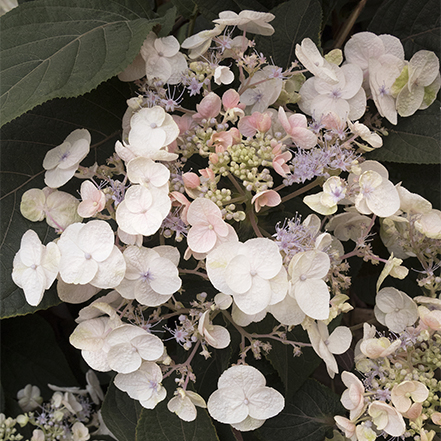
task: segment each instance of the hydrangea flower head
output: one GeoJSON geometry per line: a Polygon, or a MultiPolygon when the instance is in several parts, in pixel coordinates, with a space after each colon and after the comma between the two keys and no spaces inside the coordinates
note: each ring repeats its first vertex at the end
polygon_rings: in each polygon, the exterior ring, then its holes
{"type": "Polygon", "coordinates": [[[238,14],[232,11],[226,11],[220,12],[218,19],[213,20],[214,23],[225,26],[236,26],[241,30],[255,34],[268,36],[274,34],[274,28],[267,23],[271,21],[276,17],[270,13],[265,13],[248,10],[243,10],[238,14]]]}

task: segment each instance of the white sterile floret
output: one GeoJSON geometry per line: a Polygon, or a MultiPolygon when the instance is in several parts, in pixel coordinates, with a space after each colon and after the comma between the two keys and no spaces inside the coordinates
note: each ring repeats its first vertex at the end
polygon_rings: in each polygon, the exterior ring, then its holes
{"type": "Polygon", "coordinates": [[[107,316],[85,320],[81,322],[70,336],[69,340],[73,347],[82,350],[82,357],[91,368],[98,371],[105,372],[112,370],[107,359],[107,355],[109,347],[105,339],[108,334],[115,328],[122,325],[122,322],[116,318],[112,319],[107,316]]]}
{"type": "Polygon", "coordinates": [[[76,222],[80,222],[83,218],[76,212],[79,205],[78,201],[72,194],[46,187],[43,190],[35,188],[25,192],[22,196],[20,207],[21,214],[27,219],[34,222],[41,221],[46,218],[46,222],[57,231],[62,231],[71,224],[76,222]]]}
{"type": "Polygon", "coordinates": [[[43,246],[36,232],[32,230],[27,230],[22,237],[20,248],[14,258],[13,265],[12,278],[15,284],[23,289],[27,302],[33,306],[37,306],[42,300],[44,293],[52,284],[57,276],[59,269],[61,256],[57,244],[50,242],[47,246],[43,246]]]}
{"type": "Polygon", "coordinates": [[[126,374],[136,371],[141,365],[143,360],[150,361],[154,361],[160,358],[164,351],[164,346],[160,338],[151,334],[142,328],[134,325],[126,324],[114,329],[106,336],[105,341],[108,348],[107,358],[110,368],[120,373],[126,374]]]}
{"type": "Polygon", "coordinates": [[[211,44],[213,38],[220,34],[223,30],[225,26],[221,25],[216,25],[214,29],[210,30],[205,30],[200,32],[185,39],[181,46],[181,47],[185,49],[189,49],[189,58],[193,59],[197,58],[202,55],[207,51],[211,44]]]}
{"type": "Polygon", "coordinates": [[[225,66],[218,66],[215,70],[214,75],[214,79],[215,83],[219,85],[224,84],[229,84],[233,82],[234,78],[234,74],[230,69],[229,67],[225,66]]]}
{"type": "Polygon", "coordinates": [[[232,227],[223,220],[220,208],[212,201],[206,198],[196,198],[190,205],[187,212],[187,221],[191,226],[187,236],[187,242],[190,249],[197,253],[206,253],[210,251],[222,241],[226,241],[228,236],[231,232],[232,227]]]}
{"type": "Polygon", "coordinates": [[[358,122],[352,123],[348,120],[348,126],[351,131],[354,135],[358,136],[371,145],[372,147],[377,148],[381,147],[383,144],[382,138],[375,132],[371,132],[367,126],[358,122]]]}
{"type": "Polygon", "coordinates": [[[225,26],[236,26],[241,30],[255,34],[268,36],[274,34],[274,28],[267,23],[271,21],[276,17],[270,13],[265,13],[248,10],[243,10],[238,14],[232,11],[224,11],[219,13],[219,19],[212,20],[215,23],[225,26]]]}
{"type": "Polygon", "coordinates": [[[403,260],[398,258],[394,257],[393,253],[392,253],[385,265],[378,279],[376,286],[378,292],[381,286],[381,285],[387,276],[391,276],[398,279],[402,280],[407,276],[409,271],[407,267],[401,266],[403,260]]]}
{"type": "Polygon", "coordinates": [[[334,356],[334,354],[338,355],[344,353],[349,349],[352,339],[352,334],[349,328],[342,326],[336,327],[330,336],[327,326],[322,322],[311,322],[307,328],[308,335],[314,350],[325,362],[329,376],[333,379],[338,370],[338,366],[334,356]]]}
{"type": "Polygon", "coordinates": [[[162,108],[158,106],[148,108],[142,108],[131,117],[130,124],[131,128],[128,137],[128,144],[124,145],[117,141],[115,148],[116,152],[123,160],[127,162],[139,156],[156,160],[173,160],[177,158],[176,154],[169,153],[162,148],[169,145],[176,139],[179,134],[179,127],[170,115],[162,108]]]}
{"type": "Polygon", "coordinates": [[[303,202],[316,212],[326,216],[334,213],[337,211],[337,205],[339,201],[345,198],[346,192],[346,182],[337,176],[331,176],[323,185],[323,191],[314,195],[309,195],[304,197],[303,202]]]}
{"type": "Polygon", "coordinates": [[[95,220],[86,224],[76,223],[69,226],[63,233],[58,241],[58,245],[61,253],[60,270],[60,276],[65,283],[84,284],[90,283],[99,288],[112,288],[118,285],[122,281],[126,269],[126,265],[121,251],[114,244],[114,233],[107,221],[95,220]]]}
{"type": "Polygon", "coordinates": [[[230,335],[227,329],[221,326],[211,324],[209,316],[210,310],[206,310],[202,315],[199,320],[198,331],[208,344],[213,347],[217,349],[224,349],[229,345],[231,340],[230,335]]]}
{"type": "Polygon", "coordinates": [[[247,106],[247,113],[251,114],[255,112],[263,113],[272,104],[277,100],[282,90],[283,82],[281,78],[275,78],[270,75],[274,75],[274,66],[266,66],[254,74],[247,89],[241,94],[240,102],[247,106]]]}
{"type": "Polygon", "coordinates": [[[179,260],[179,253],[176,248],[165,246],[149,249],[144,247],[130,246],[123,253],[126,263],[126,273],[120,285],[114,288],[125,298],[130,299],[136,299],[140,304],[150,306],[158,306],[166,302],[175,292],[179,290],[182,284],[177,267],[179,260]],[[170,249],[172,255],[168,254],[164,256],[160,254],[163,248],[170,249]]]}
{"type": "Polygon", "coordinates": [[[208,254],[206,263],[208,275],[212,283],[219,291],[233,296],[235,304],[246,314],[252,315],[264,311],[268,305],[278,303],[285,297],[288,285],[286,271],[282,265],[282,258],[276,243],[266,238],[255,238],[244,243],[232,242],[220,245],[208,254]]]}
{"type": "Polygon", "coordinates": [[[184,421],[190,422],[195,420],[197,416],[197,411],[195,406],[206,408],[207,406],[204,399],[198,394],[194,392],[185,390],[179,387],[175,392],[175,396],[168,402],[167,407],[171,412],[175,413],[178,417],[184,421]]]}
{"type": "Polygon", "coordinates": [[[126,233],[134,235],[140,234],[145,236],[149,236],[155,233],[160,227],[163,221],[170,211],[171,205],[171,201],[167,193],[153,186],[149,189],[141,185],[133,185],[126,191],[124,200],[118,206],[116,212],[116,220],[120,229],[126,233]]]}
{"type": "Polygon", "coordinates": [[[296,55],[298,59],[308,71],[312,73],[316,77],[321,78],[326,81],[333,81],[337,84],[338,80],[336,74],[333,69],[331,63],[329,62],[322,56],[314,42],[308,38],[302,39],[301,45],[297,44],[295,50],[296,55]]]}
{"type": "Polygon", "coordinates": [[[363,235],[367,233],[369,225],[371,224],[371,220],[369,217],[362,215],[357,212],[345,212],[332,217],[325,229],[329,231],[334,231],[334,236],[341,241],[353,240],[351,241],[357,242],[363,235]]]}
{"type": "Polygon", "coordinates": [[[282,411],[285,403],[282,395],[274,389],[266,386],[266,379],[256,368],[245,365],[235,365],[223,372],[218,381],[218,389],[209,398],[207,405],[208,410],[211,416],[216,420],[223,423],[230,424],[235,428],[242,431],[253,430],[259,427],[264,423],[266,419],[273,417],[282,411]]]}
{"type": "Polygon", "coordinates": [[[139,369],[131,373],[127,374],[118,373],[114,379],[114,383],[117,388],[127,393],[131,398],[139,401],[142,406],[148,409],[153,409],[161,401],[165,399],[167,392],[161,383],[163,377],[162,376],[161,368],[155,363],[144,360],[139,369]]]}
{"type": "Polygon", "coordinates": [[[300,308],[305,314],[314,319],[321,320],[326,320],[329,316],[329,307],[330,295],[328,287],[323,279],[327,276],[330,268],[330,259],[328,255],[322,251],[313,250],[309,251],[296,253],[289,264],[288,272],[291,277],[289,295],[295,298],[300,308]]]}
{"type": "Polygon", "coordinates": [[[369,406],[368,412],[372,419],[378,430],[383,431],[388,434],[395,437],[399,437],[405,433],[406,429],[406,425],[402,415],[398,410],[386,403],[381,401],[373,401],[369,406]]]}
{"type": "Polygon", "coordinates": [[[417,306],[413,300],[403,292],[391,287],[380,289],[376,297],[376,305],[374,310],[375,316],[380,323],[388,327],[392,332],[399,333],[415,323],[419,316],[417,306]]]}
{"type": "Polygon", "coordinates": [[[362,214],[369,214],[373,213],[380,217],[387,217],[396,213],[400,206],[400,198],[397,190],[393,183],[388,180],[388,172],[386,168],[376,161],[368,160],[358,166],[360,173],[359,177],[351,172],[348,178],[348,184],[354,185],[355,199],[355,208],[362,214]]]}
{"type": "Polygon", "coordinates": [[[40,390],[37,386],[32,386],[31,384],[27,384],[24,388],[18,391],[17,396],[18,403],[23,412],[30,412],[37,408],[42,404],[43,400],[40,390]]]}
{"type": "Polygon", "coordinates": [[[299,91],[301,98],[298,104],[301,110],[305,113],[312,116],[315,120],[319,120],[331,112],[337,115],[344,122],[348,119],[352,121],[358,119],[365,113],[366,107],[366,95],[362,87],[363,75],[361,68],[354,64],[346,64],[341,67],[334,65],[330,65],[338,81],[329,80],[313,77],[308,79],[302,86],[299,91]]]}
{"type": "Polygon", "coordinates": [[[80,190],[82,202],[78,206],[77,211],[80,216],[85,218],[93,217],[97,213],[103,210],[105,206],[106,202],[106,197],[104,193],[91,181],[84,181],[81,185],[80,190]]]}
{"type": "Polygon", "coordinates": [[[346,409],[350,410],[350,420],[354,421],[362,414],[365,407],[365,403],[364,398],[365,389],[363,383],[353,374],[344,370],[341,375],[342,380],[345,385],[348,389],[343,392],[341,399],[342,404],[346,409]]]}
{"type": "Polygon", "coordinates": [[[147,37],[143,44],[140,51],[141,55],[145,61],[147,79],[150,81],[156,78],[168,84],[178,84],[181,80],[181,75],[187,68],[187,63],[183,54],[179,52],[180,46],[178,40],[173,36],[169,36],[159,39],[153,31],[147,37]]]}
{"type": "Polygon", "coordinates": [[[422,50],[415,53],[407,65],[404,69],[407,69],[406,83],[398,94],[396,104],[397,110],[400,116],[406,117],[412,115],[420,108],[426,108],[434,101],[430,98],[428,103],[424,103],[426,88],[433,85],[435,90],[431,92],[431,96],[436,97],[440,84],[439,75],[439,60],[435,53],[427,50],[422,50]]]}
{"type": "Polygon", "coordinates": [[[168,181],[170,177],[170,172],[168,168],[161,163],[157,163],[148,158],[139,157],[130,161],[127,165],[127,176],[132,184],[140,184],[149,189],[155,187],[164,191],[168,194],[168,181]]]}
{"type": "Polygon", "coordinates": [[[66,138],[62,144],[47,152],[43,161],[43,166],[46,170],[45,177],[45,182],[48,187],[57,188],[63,185],[73,177],[78,168],[80,162],[89,154],[91,138],[90,133],[85,129],[77,129],[66,138]]]}
{"type": "Polygon", "coordinates": [[[393,404],[398,411],[402,413],[408,412],[412,405],[412,401],[415,403],[423,403],[427,399],[429,395],[429,391],[427,387],[422,383],[418,381],[404,381],[399,384],[395,384],[391,392],[391,400],[393,404]]]}

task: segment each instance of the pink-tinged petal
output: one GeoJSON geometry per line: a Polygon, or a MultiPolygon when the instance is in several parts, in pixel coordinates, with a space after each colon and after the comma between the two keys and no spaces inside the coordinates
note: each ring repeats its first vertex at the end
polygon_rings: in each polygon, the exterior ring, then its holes
{"type": "Polygon", "coordinates": [[[200,253],[206,253],[210,251],[214,246],[217,240],[217,236],[214,230],[209,228],[208,226],[204,226],[200,224],[196,224],[198,225],[191,227],[188,233],[187,237],[187,241],[188,245],[192,251],[200,253]]]}
{"type": "Polygon", "coordinates": [[[259,212],[261,208],[265,206],[274,207],[281,203],[281,197],[276,191],[272,190],[265,190],[265,191],[257,193],[252,199],[251,203],[255,203],[256,212],[259,212]]]}
{"type": "Polygon", "coordinates": [[[215,118],[219,113],[221,109],[222,103],[221,99],[218,95],[213,92],[211,92],[203,98],[200,103],[196,105],[198,113],[193,116],[197,118],[206,119],[215,118]]]}
{"type": "Polygon", "coordinates": [[[225,110],[227,110],[235,108],[239,105],[240,100],[240,96],[238,92],[237,91],[233,89],[228,89],[222,96],[222,102],[225,110]]]}
{"type": "Polygon", "coordinates": [[[299,148],[306,149],[310,149],[314,147],[317,143],[317,135],[313,133],[313,132],[306,128],[295,128],[291,130],[290,135],[295,143],[299,148]]]}
{"type": "Polygon", "coordinates": [[[208,216],[211,216],[212,220],[215,216],[221,220],[222,220],[222,215],[219,207],[215,203],[208,199],[204,198],[198,198],[192,202],[188,210],[187,215],[188,222],[192,225],[198,224],[202,224],[207,223],[208,216]]]}

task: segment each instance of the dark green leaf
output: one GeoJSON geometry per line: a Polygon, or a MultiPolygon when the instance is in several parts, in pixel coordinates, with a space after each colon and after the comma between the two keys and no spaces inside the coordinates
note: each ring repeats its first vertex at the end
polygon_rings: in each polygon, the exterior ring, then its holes
{"type": "Polygon", "coordinates": [[[143,6],[143,2],[135,0],[78,0],[73,3],[69,0],[42,0],[22,5],[1,18],[1,50],[2,66],[1,97],[2,125],[42,103],[56,97],[73,97],[90,91],[106,80],[122,71],[136,56],[145,38],[155,25],[162,23],[163,19],[147,20],[153,13],[143,6]]]}
{"type": "Polygon", "coordinates": [[[318,0],[291,0],[278,6],[270,11],[277,17],[271,23],[276,32],[270,37],[263,37],[259,36],[256,40],[256,47],[268,57],[272,57],[275,65],[283,67],[285,69],[289,67],[291,62],[295,60],[295,45],[301,42],[304,38],[309,37],[319,46],[320,44],[320,31],[322,14],[320,4],[318,0]]]}
{"type": "Polygon", "coordinates": [[[44,398],[49,399],[53,392],[47,387],[48,383],[65,387],[78,385],[76,379],[72,373],[63,354],[59,348],[52,329],[48,323],[37,314],[24,317],[18,317],[1,321],[2,335],[8,337],[2,339],[1,353],[2,357],[2,383],[5,393],[15,397],[18,391],[28,384],[37,385],[40,389],[44,398]]]}
{"type": "Polygon", "coordinates": [[[106,425],[119,441],[134,441],[136,438],[136,426],[140,417],[143,408],[138,401],[131,399],[128,394],[118,389],[112,382],[107,391],[106,396],[101,409],[103,419],[106,425]]]}
{"type": "Polygon", "coordinates": [[[372,152],[367,155],[369,159],[374,159],[379,161],[415,164],[441,164],[440,137],[440,102],[436,101],[427,109],[418,111],[412,116],[405,118],[399,118],[399,122],[396,126],[386,123],[384,124],[389,134],[387,137],[383,137],[384,146],[372,152]]]}
{"type": "Polygon", "coordinates": [[[167,403],[171,396],[172,389],[169,389],[169,396],[152,410],[143,409],[136,430],[136,441],[219,441],[215,429],[207,412],[205,409],[197,408],[197,417],[195,421],[191,422],[186,422],[182,420],[176,415],[167,409],[167,403]]]}
{"type": "Polygon", "coordinates": [[[264,425],[259,431],[265,441],[323,441],[326,433],[334,424],[333,416],[345,413],[338,396],[329,389],[314,380],[309,379],[299,390],[292,399],[287,402],[283,411],[277,416],[266,421],[264,425]]]}
{"type": "MultiPolygon", "coordinates": [[[[60,99],[49,102],[4,126],[1,131],[2,144],[1,155],[1,188],[0,207],[2,215],[0,221],[1,292],[0,307],[2,318],[31,313],[39,309],[44,309],[59,303],[54,287],[45,294],[42,302],[36,309],[27,304],[23,293],[13,282],[11,276],[13,259],[20,246],[21,237],[27,229],[35,229],[43,243],[53,240],[56,236],[52,228],[48,227],[45,221],[36,223],[26,220],[20,213],[20,203],[22,194],[31,188],[44,188],[42,163],[44,156],[48,150],[62,143],[66,136],[77,128],[86,128],[91,132],[92,142],[91,152],[85,160],[90,166],[99,159],[101,163],[113,153],[115,141],[120,137],[121,120],[126,108],[126,100],[130,95],[130,90],[127,84],[115,79],[102,85],[91,93],[75,99],[60,99]],[[94,144],[100,147],[93,148],[94,144]]],[[[72,189],[71,193],[76,195],[80,184],[76,178],[66,186],[72,189]]]]}
{"type": "Polygon", "coordinates": [[[380,7],[369,26],[368,30],[377,34],[391,34],[399,38],[402,42],[408,59],[416,52],[422,49],[434,51],[436,54],[440,54],[440,41],[439,0],[388,0],[380,7]]]}
{"type": "MultiPolygon", "coordinates": [[[[320,364],[321,360],[315,353],[311,347],[302,348],[302,355],[295,357],[293,353],[293,346],[287,345],[275,340],[268,339],[267,341],[272,345],[272,350],[265,356],[270,362],[279,375],[285,387],[284,397],[288,399],[299,389],[320,364]]],[[[260,334],[265,334],[270,332],[277,324],[276,320],[269,316],[263,321],[253,325],[253,330],[260,334]]],[[[306,333],[299,326],[287,334],[287,339],[295,342],[310,343],[306,333]]]]}
{"type": "Polygon", "coordinates": [[[196,2],[192,0],[170,0],[177,9],[178,13],[184,17],[184,18],[188,19],[194,14],[195,10],[196,2]]]}

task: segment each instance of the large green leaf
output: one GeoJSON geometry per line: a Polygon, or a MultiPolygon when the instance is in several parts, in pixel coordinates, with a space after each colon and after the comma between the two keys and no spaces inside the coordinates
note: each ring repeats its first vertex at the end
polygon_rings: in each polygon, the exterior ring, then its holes
{"type": "Polygon", "coordinates": [[[345,413],[338,396],[329,389],[316,381],[309,379],[302,387],[291,400],[287,401],[284,409],[279,415],[266,421],[264,425],[259,431],[265,441],[323,441],[327,431],[334,426],[333,416],[345,413]]]}
{"type": "Polygon", "coordinates": [[[107,391],[106,396],[101,409],[104,422],[111,432],[117,437],[118,441],[134,441],[136,438],[136,426],[140,417],[143,408],[138,401],[131,399],[128,394],[118,389],[112,382],[107,391]]]}
{"type": "Polygon", "coordinates": [[[290,0],[269,11],[277,17],[270,23],[275,29],[275,33],[269,37],[258,37],[256,40],[256,47],[268,57],[272,57],[274,64],[285,69],[289,67],[291,62],[295,60],[295,45],[301,42],[304,38],[309,37],[319,46],[322,13],[320,4],[318,0],[290,0]]]}
{"type": "Polygon", "coordinates": [[[132,0],[55,0],[41,0],[23,4],[1,18],[1,99],[2,124],[9,122],[37,105],[56,97],[74,97],[90,91],[106,80],[122,71],[136,56],[145,38],[155,25],[161,23],[163,19],[150,19],[152,14],[142,1],[132,0]]]}
{"type": "Polygon", "coordinates": [[[368,158],[380,161],[415,164],[441,164],[440,135],[440,102],[436,101],[427,109],[418,111],[410,117],[404,118],[399,117],[399,121],[396,126],[386,123],[384,124],[389,134],[389,135],[383,138],[384,145],[380,148],[368,154],[368,158]]]}
{"type": "Polygon", "coordinates": [[[28,384],[37,385],[40,389],[44,398],[49,399],[53,392],[47,387],[48,383],[60,386],[78,386],[77,380],[72,373],[66,360],[57,343],[51,326],[42,318],[35,314],[24,317],[18,317],[2,321],[2,343],[1,347],[2,365],[1,379],[5,394],[15,397],[18,391],[28,384]]]}
{"type": "Polygon", "coordinates": [[[417,51],[423,49],[434,51],[438,55],[440,52],[440,43],[439,0],[387,0],[378,10],[369,26],[369,31],[379,34],[391,34],[399,38],[402,42],[408,59],[417,51]]]}
{"type": "MultiPolygon", "coordinates": [[[[25,231],[31,228],[38,233],[44,244],[57,237],[46,222],[29,222],[20,213],[20,203],[22,194],[31,188],[44,188],[42,161],[48,150],[62,143],[66,136],[77,128],[86,128],[90,131],[92,140],[92,149],[85,161],[90,165],[97,161],[103,163],[104,159],[112,155],[115,142],[120,137],[121,120],[126,108],[126,100],[130,95],[129,86],[115,79],[102,85],[93,92],[74,99],[59,99],[48,102],[4,126],[0,134],[2,139],[0,184],[0,202],[1,215],[0,224],[0,247],[1,275],[0,310],[2,318],[31,313],[39,309],[45,309],[60,302],[54,288],[45,293],[42,303],[36,309],[27,304],[23,293],[13,282],[11,276],[13,259],[20,246],[20,240],[25,231]]],[[[75,178],[67,186],[59,189],[63,191],[70,186],[72,194],[76,195],[80,182],[75,178]]]]}

